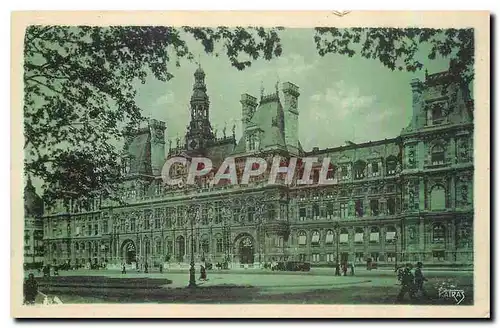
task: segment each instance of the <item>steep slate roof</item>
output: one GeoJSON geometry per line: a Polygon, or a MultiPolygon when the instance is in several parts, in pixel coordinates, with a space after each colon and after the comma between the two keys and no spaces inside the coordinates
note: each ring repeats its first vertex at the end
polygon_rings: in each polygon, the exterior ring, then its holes
{"type": "MultiPolygon", "coordinates": [[[[283,107],[280,101],[278,93],[274,94],[268,95],[262,98],[258,107],[248,125],[248,130],[252,130],[256,128],[263,132],[260,141],[260,146],[261,150],[274,149],[286,149],[284,134],[284,116],[283,107]]],[[[233,154],[246,153],[246,132],[245,130],[237,145],[233,154]]]]}
{"type": "Polygon", "coordinates": [[[24,217],[39,217],[43,215],[43,202],[40,196],[36,192],[35,188],[32,184],[30,176],[28,178],[27,183],[24,190],[24,211],[25,209],[24,217]]]}
{"type": "Polygon", "coordinates": [[[234,138],[227,138],[229,139],[219,141],[207,149],[207,157],[211,159],[214,167],[218,167],[224,161],[226,157],[232,153],[234,148],[234,138]]]}
{"type": "Polygon", "coordinates": [[[139,134],[133,138],[131,142],[127,148],[127,152],[130,157],[130,167],[129,174],[145,174],[150,175],[152,174],[151,157],[151,138],[149,130],[142,132],[144,133],[139,134]]]}

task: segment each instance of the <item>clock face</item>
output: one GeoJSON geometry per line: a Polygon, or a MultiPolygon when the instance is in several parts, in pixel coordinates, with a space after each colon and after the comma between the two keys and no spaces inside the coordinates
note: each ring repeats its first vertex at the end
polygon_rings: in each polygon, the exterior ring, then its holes
{"type": "Polygon", "coordinates": [[[194,140],[192,140],[189,144],[189,145],[191,149],[195,149],[197,145],[197,142],[194,140]]]}

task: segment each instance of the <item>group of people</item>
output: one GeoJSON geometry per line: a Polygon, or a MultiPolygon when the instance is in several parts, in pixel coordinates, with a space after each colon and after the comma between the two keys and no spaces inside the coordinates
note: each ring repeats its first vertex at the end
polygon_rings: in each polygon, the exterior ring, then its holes
{"type": "Polygon", "coordinates": [[[413,265],[411,263],[407,263],[404,267],[401,267],[396,270],[397,272],[398,281],[400,281],[401,285],[401,289],[397,297],[397,301],[402,301],[407,293],[412,301],[419,291],[423,297],[427,297],[426,293],[423,286],[425,281],[427,281],[423,274],[422,268],[423,266],[422,262],[417,262],[415,269],[413,269],[413,265]]]}
{"type": "Polygon", "coordinates": [[[339,276],[344,275],[342,276],[347,276],[347,272],[349,268],[350,271],[350,275],[353,276],[354,276],[355,270],[354,263],[350,262],[351,263],[344,262],[341,264],[337,263],[335,267],[335,276],[339,276]],[[342,270],[342,275],[341,273],[342,270]]]}
{"type": "MultiPolygon", "coordinates": [[[[139,272],[143,271],[145,273],[149,273],[149,265],[146,261],[143,266],[142,263],[139,268],[139,263],[136,263],[136,270],[139,272]]],[[[122,274],[126,274],[127,267],[125,262],[122,262],[122,266],[121,264],[122,270],[122,274]]],[[[163,273],[163,266],[161,263],[159,266],[159,272],[162,273],[163,273]]]]}
{"type": "Polygon", "coordinates": [[[30,273],[25,281],[23,286],[24,298],[24,304],[31,305],[35,304],[35,299],[38,293],[38,284],[35,278],[33,273],[30,273]]]}

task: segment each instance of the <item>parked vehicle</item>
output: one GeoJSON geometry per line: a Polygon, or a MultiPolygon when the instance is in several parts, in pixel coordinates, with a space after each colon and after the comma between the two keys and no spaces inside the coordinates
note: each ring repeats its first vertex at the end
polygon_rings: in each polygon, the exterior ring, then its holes
{"type": "Polygon", "coordinates": [[[311,267],[310,263],[297,261],[293,261],[291,262],[287,262],[286,265],[286,271],[302,271],[306,272],[310,271],[311,267]]]}

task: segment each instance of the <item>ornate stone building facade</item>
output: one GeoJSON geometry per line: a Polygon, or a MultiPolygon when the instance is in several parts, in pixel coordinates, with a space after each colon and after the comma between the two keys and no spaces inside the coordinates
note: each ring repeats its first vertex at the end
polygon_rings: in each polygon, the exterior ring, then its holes
{"type": "Polygon", "coordinates": [[[43,209],[43,200],[37,195],[30,178],[28,178],[24,191],[24,266],[29,269],[41,267],[44,260],[43,219],[42,221],[43,209]]]}
{"type": "MultiPolygon", "coordinates": [[[[426,76],[425,81],[412,80],[410,88],[413,95],[413,116],[409,125],[395,138],[360,144],[349,143],[340,147],[304,151],[298,139],[299,115],[299,88],[288,81],[269,95],[260,94],[260,99],[244,93],[241,98],[243,135],[237,139],[234,132],[218,137],[210,125],[209,100],[203,69],[198,68],[194,75],[195,80],[191,100],[191,118],[183,142],[179,139],[165,151],[165,123],[150,119],[148,126],[140,129],[126,141],[123,168],[127,177],[117,190],[123,201],[123,205],[106,201],[79,202],[54,209],[44,217],[45,258],[48,263],[60,263],[69,260],[74,264],[93,263],[130,264],[147,262],[151,265],[189,263],[193,252],[195,261],[228,262],[233,266],[256,266],[262,262],[292,260],[308,261],[313,265],[333,265],[337,259],[344,261],[365,262],[369,258],[380,264],[392,264],[396,261],[422,261],[429,264],[471,264],[473,251],[472,231],[473,221],[473,116],[460,90],[445,72],[426,76]],[[209,157],[217,168],[228,155],[235,158],[239,176],[247,156],[262,157],[271,165],[273,156],[281,155],[285,162],[291,157],[318,157],[318,166],[313,166],[312,179],[317,181],[322,159],[328,157],[331,162],[328,176],[336,181],[331,185],[311,185],[285,184],[283,175],[272,185],[267,184],[267,174],[253,178],[248,185],[208,184],[214,173],[197,180],[197,185],[167,186],[161,180],[161,170],[166,157],[181,156],[189,160],[198,156],[209,157]]],[[[186,176],[186,167],[173,167],[173,174],[186,176]]]]}

